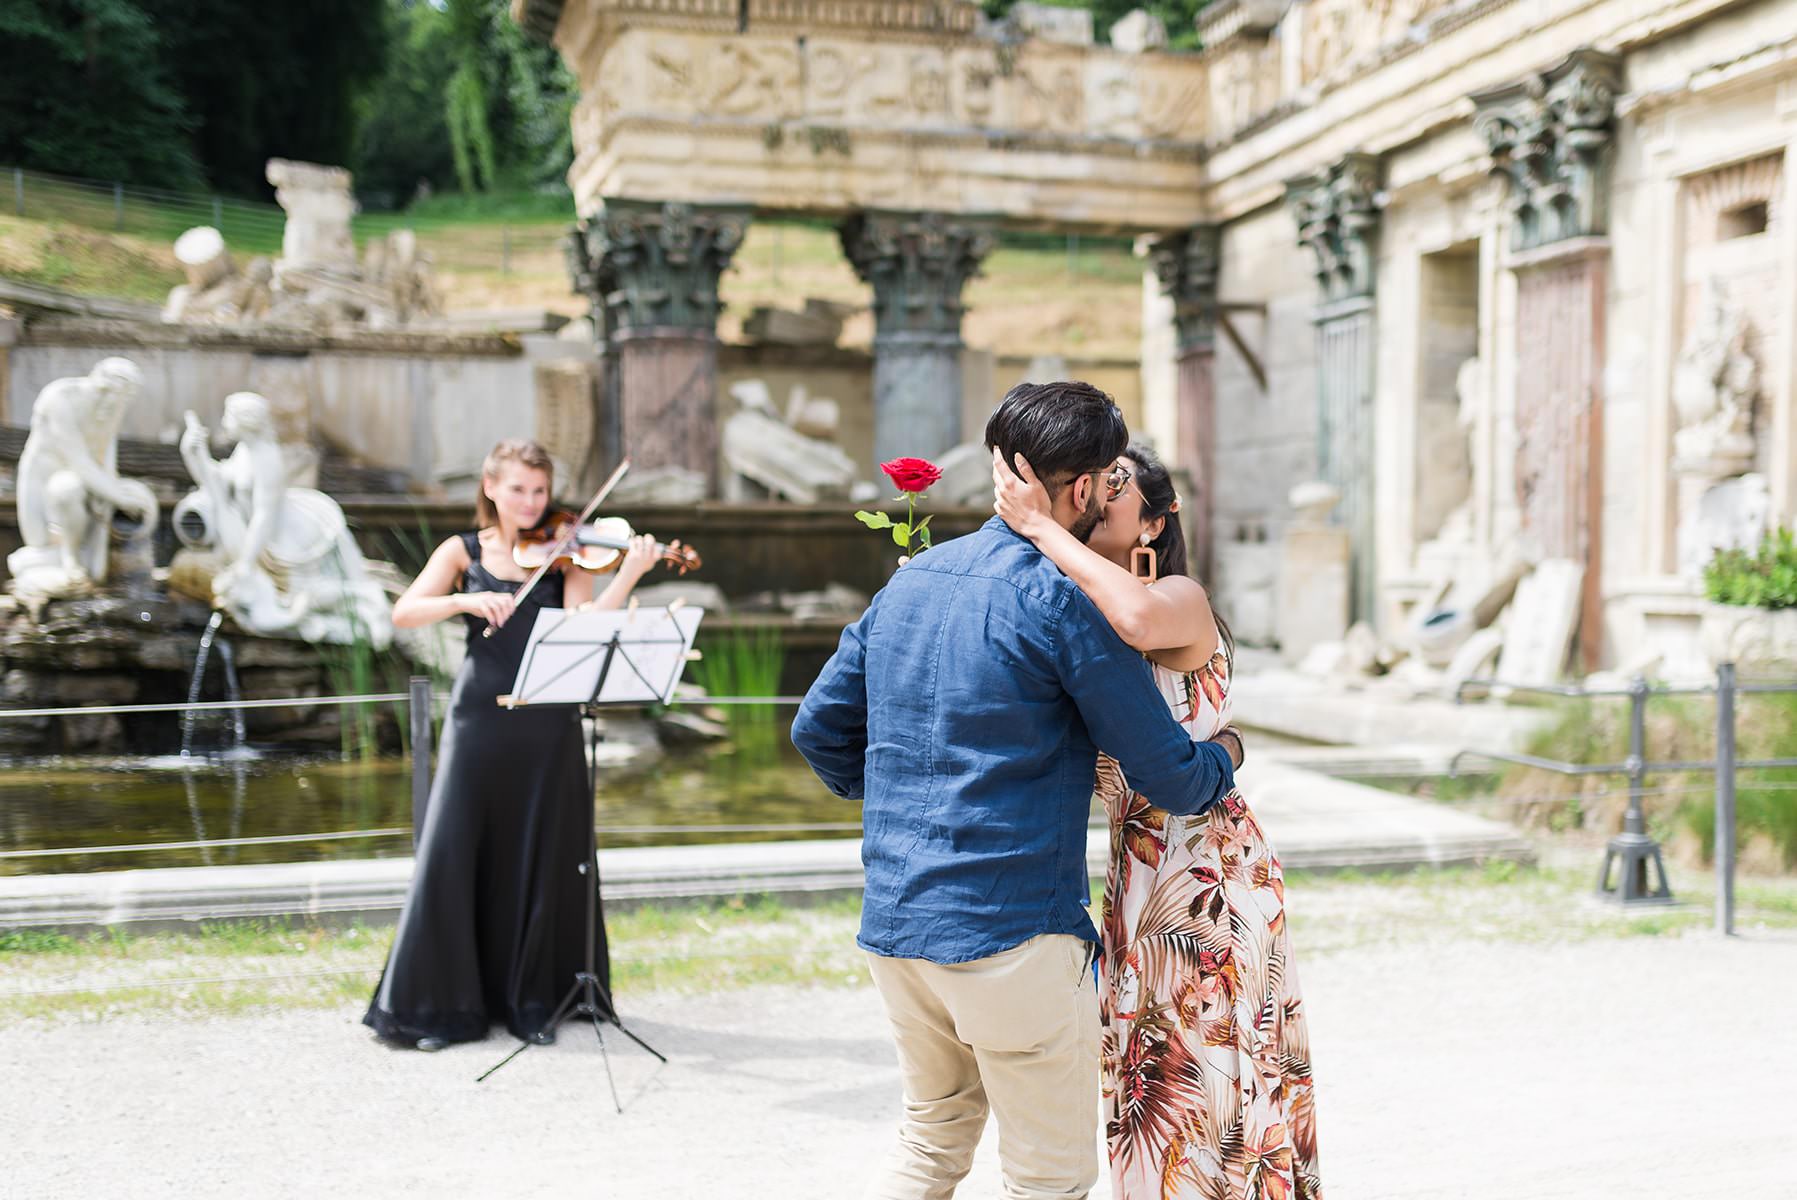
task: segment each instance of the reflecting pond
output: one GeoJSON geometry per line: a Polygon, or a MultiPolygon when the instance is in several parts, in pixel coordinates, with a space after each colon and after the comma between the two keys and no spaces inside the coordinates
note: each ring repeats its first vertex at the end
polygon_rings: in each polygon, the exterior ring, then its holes
{"type": "MultiPolygon", "coordinates": [[[[75,759],[27,761],[0,768],[0,875],[409,855],[412,785],[409,760],[391,758],[362,762],[271,756],[233,762],[75,759]],[[376,836],[108,853],[8,856],[8,852],[362,832],[387,831],[376,836]]],[[[779,737],[671,751],[646,770],[602,770],[596,808],[602,847],[856,836],[860,806],[831,797],[780,732],[779,737]],[[814,826],[805,829],[743,830],[742,826],[814,826]]]]}

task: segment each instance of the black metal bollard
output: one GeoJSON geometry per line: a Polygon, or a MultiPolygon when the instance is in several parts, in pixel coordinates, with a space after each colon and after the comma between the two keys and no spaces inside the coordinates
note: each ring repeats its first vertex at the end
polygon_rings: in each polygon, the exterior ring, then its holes
{"type": "Polygon", "coordinates": [[[1663,904],[1672,900],[1659,844],[1647,834],[1642,803],[1645,778],[1645,714],[1649,688],[1644,678],[1636,677],[1630,684],[1630,738],[1629,755],[1625,765],[1628,779],[1629,799],[1622,832],[1608,842],[1597,891],[1601,897],[1616,900],[1623,904],[1663,904]],[[1649,863],[1658,875],[1658,886],[1649,888],[1649,863]],[[1617,882],[1611,885],[1612,866],[1620,868],[1617,882]]]}

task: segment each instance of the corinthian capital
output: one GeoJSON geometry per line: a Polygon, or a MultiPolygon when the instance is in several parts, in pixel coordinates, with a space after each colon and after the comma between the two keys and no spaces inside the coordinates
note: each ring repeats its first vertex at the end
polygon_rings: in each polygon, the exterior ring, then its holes
{"type": "Polygon", "coordinates": [[[718,282],[743,238],[748,220],[747,210],[692,204],[611,200],[573,236],[567,254],[575,286],[593,299],[595,312],[607,330],[659,327],[710,331],[714,328],[719,309],[718,282]]]}
{"type": "Polygon", "coordinates": [[[1513,246],[1520,251],[1567,239],[1602,234],[1607,227],[1609,170],[1612,158],[1614,103],[1621,86],[1618,57],[1584,48],[1547,71],[1471,96],[1476,107],[1475,126],[1486,139],[1492,158],[1492,173],[1506,181],[1514,217],[1513,246]]]}
{"type": "Polygon", "coordinates": [[[966,282],[978,273],[979,264],[996,243],[991,230],[984,224],[951,218],[939,213],[903,213],[864,211],[848,219],[839,231],[843,248],[858,276],[873,287],[877,336],[905,333],[951,334],[959,337],[963,308],[961,293],[966,282]]]}
{"type": "Polygon", "coordinates": [[[1298,226],[1300,244],[1311,249],[1316,259],[1315,274],[1325,302],[1372,295],[1374,289],[1378,225],[1379,160],[1376,155],[1354,151],[1323,171],[1286,182],[1286,202],[1298,226]]]}
{"type": "Polygon", "coordinates": [[[1164,291],[1173,301],[1178,344],[1182,351],[1210,348],[1214,338],[1221,250],[1220,227],[1216,225],[1199,225],[1180,233],[1157,239],[1150,253],[1151,262],[1164,291]]]}

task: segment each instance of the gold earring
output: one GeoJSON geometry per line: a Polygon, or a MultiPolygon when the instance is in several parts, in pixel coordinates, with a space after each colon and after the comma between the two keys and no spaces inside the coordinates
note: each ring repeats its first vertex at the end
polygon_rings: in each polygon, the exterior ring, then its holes
{"type": "Polygon", "coordinates": [[[1153,584],[1158,577],[1158,558],[1155,550],[1149,546],[1145,545],[1131,549],[1131,573],[1146,584],[1153,584]]]}

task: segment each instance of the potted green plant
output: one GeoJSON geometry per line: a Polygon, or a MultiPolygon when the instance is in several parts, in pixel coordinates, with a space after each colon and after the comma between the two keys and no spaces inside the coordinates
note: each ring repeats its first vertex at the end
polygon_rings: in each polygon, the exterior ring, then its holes
{"type": "Polygon", "coordinates": [[[1757,550],[1727,549],[1718,551],[1704,571],[1704,588],[1707,601],[1700,631],[1703,648],[1713,664],[1733,661],[1744,675],[1787,675],[1797,670],[1797,537],[1790,528],[1779,527],[1766,532],[1757,550]]]}

